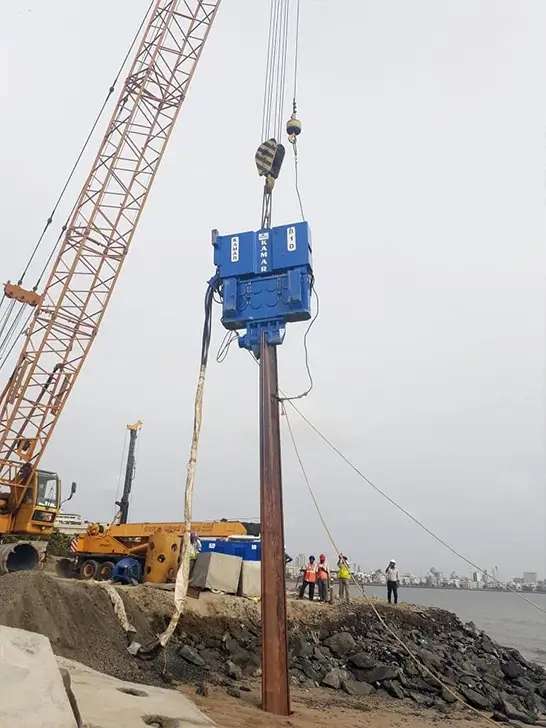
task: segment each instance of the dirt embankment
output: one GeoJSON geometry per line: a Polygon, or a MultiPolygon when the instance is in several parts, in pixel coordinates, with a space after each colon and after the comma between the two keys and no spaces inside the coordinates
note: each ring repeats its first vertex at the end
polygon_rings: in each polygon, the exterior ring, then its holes
{"type": "MultiPolygon", "coordinates": [[[[0,624],[41,633],[49,638],[55,654],[82,662],[92,668],[126,680],[159,684],[161,680],[153,666],[134,660],[127,651],[128,640],[115,614],[108,593],[100,586],[83,582],[57,579],[49,575],[38,572],[19,572],[0,577],[0,624]]],[[[131,599],[122,594],[129,618],[137,631],[134,638],[142,644],[150,643],[154,637],[148,618],[131,599]]]]}

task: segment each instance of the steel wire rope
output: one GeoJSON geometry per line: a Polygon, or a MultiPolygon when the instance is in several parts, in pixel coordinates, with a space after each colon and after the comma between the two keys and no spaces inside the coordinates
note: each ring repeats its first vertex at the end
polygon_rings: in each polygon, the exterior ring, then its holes
{"type": "MultiPolygon", "coordinates": [[[[381,488],[374,483],[331,442],[289,399],[287,401],[294,409],[303,421],[362,479],[376,492],[428,534],[432,537],[454,555],[482,574],[486,573],[484,569],[480,567],[435,533],[413,515],[405,508],[398,503],[381,488]]],[[[541,612],[546,614],[546,610],[542,607],[526,597],[521,593],[502,583],[498,578],[491,576],[492,580],[510,592],[514,594],[541,612]]]]}
{"type": "MultiPolygon", "coordinates": [[[[387,622],[378,610],[374,603],[367,595],[363,587],[358,582],[352,573],[351,580],[360,590],[365,600],[382,626],[404,650],[415,663],[438,683],[440,687],[451,695],[458,702],[468,708],[482,719],[495,725],[499,724],[469,703],[442,680],[436,672],[421,662],[418,657],[405,642],[387,622]]],[[[285,419],[290,438],[306,485],[314,505],[328,538],[337,554],[342,555],[326,522],[313,490],[299,451],[294,435],[288,414],[285,408],[283,404],[281,412],[285,419]]]]}
{"type": "Polygon", "coordinates": [[[107,94],[86,138],[80,150],[50,214],[47,220],[43,230],[22,273],[18,283],[21,284],[34,258],[49,227],[52,223],[56,212],[87,148],[98,124],[112,95],[115,91],[116,85],[138,39],[147,18],[154,4],[155,0],[151,0],[147,10],[136,32],[114,79],[109,88],[107,94]]]}
{"type": "MultiPolygon", "coordinates": [[[[18,285],[21,285],[42,243],[47,231],[53,222],[55,214],[75,173],[111,97],[115,90],[116,86],[144,26],[145,22],[156,0],[151,0],[121,64],[87,136],[83,144],[50,214],[26,264],[18,280],[18,285]]],[[[37,289],[67,227],[69,221],[77,205],[77,201],[72,208],[68,218],[59,235],[34,287],[34,291],[37,289]]],[[[2,323],[0,331],[0,340],[3,351],[8,345],[9,339],[4,343],[2,338],[7,320],[2,323]]],[[[19,335],[15,339],[6,357],[11,353],[18,338],[24,331],[32,314],[30,313],[19,335]]],[[[0,301],[0,310],[6,297],[4,293],[0,301]]],[[[7,318],[12,314],[13,304],[8,310],[9,312],[7,318]]],[[[5,358],[0,361],[0,370],[5,362],[5,358]]]]}
{"type": "MultiPolygon", "coordinates": [[[[475,563],[431,530],[372,481],[351,461],[309,420],[293,402],[294,398],[286,397],[283,391],[279,387],[279,401],[281,405],[286,402],[290,405],[304,422],[362,479],[376,492],[454,555],[482,574],[486,575],[486,570],[475,563]]],[[[529,599],[523,594],[508,586],[492,575],[488,575],[493,581],[518,597],[542,613],[546,614],[546,609],[529,599]]],[[[259,365],[259,361],[249,352],[254,363],[259,365]]]]}
{"type": "MultiPolygon", "coordinates": [[[[0,345],[2,344],[4,332],[7,325],[9,319],[12,313],[16,303],[15,299],[12,299],[9,305],[7,310],[3,313],[1,318],[0,333],[0,345]]],[[[0,302],[0,309],[2,306],[2,304],[6,297],[5,294],[0,302]]]]}
{"type": "MultiPolygon", "coordinates": [[[[6,334],[0,341],[0,357],[2,357],[12,338],[15,330],[18,326],[23,316],[24,312],[24,308],[21,307],[13,319],[8,330],[6,334]]],[[[3,327],[4,328],[7,323],[7,319],[3,327]]],[[[8,355],[11,351],[11,347],[8,353],[8,355]]],[[[18,337],[13,340],[16,341],[18,337]]]]}

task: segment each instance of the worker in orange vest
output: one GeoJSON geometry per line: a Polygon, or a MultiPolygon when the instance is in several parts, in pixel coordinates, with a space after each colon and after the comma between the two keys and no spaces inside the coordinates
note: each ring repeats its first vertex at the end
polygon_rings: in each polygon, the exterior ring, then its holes
{"type": "Polygon", "coordinates": [[[313,601],[314,597],[315,585],[317,578],[317,565],[315,562],[315,558],[312,554],[309,558],[309,562],[306,568],[302,570],[303,572],[303,582],[300,589],[299,598],[303,600],[306,588],[309,586],[309,600],[313,601]]]}
{"type": "Polygon", "coordinates": [[[326,556],[322,553],[319,557],[319,563],[317,568],[319,599],[322,602],[326,602],[328,598],[329,571],[326,556]]]}

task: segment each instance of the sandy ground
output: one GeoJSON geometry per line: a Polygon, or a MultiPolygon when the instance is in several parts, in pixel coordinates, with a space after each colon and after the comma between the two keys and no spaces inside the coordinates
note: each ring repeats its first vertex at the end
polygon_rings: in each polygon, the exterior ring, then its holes
{"type": "Polygon", "coordinates": [[[317,690],[313,693],[298,690],[292,690],[292,715],[288,718],[266,715],[260,708],[259,685],[250,693],[242,693],[241,699],[229,697],[222,689],[211,688],[208,697],[200,697],[195,694],[195,687],[185,686],[181,689],[197,706],[221,728],[315,728],[427,728],[431,727],[460,728],[467,726],[484,727],[491,724],[485,720],[480,720],[477,715],[466,712],[457,713],[448,717],[433,711],[421,711],[406,701],[399,703],[379,698],[373,698],[362,701],[359,709],[347,706],[344,698],[336,696],[331,698],[327,690],[322,700],[317,690]]]}

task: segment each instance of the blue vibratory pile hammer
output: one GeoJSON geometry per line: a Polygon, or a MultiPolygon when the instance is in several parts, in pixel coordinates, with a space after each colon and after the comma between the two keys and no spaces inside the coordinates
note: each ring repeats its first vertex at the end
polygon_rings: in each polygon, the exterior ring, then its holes
{"type": "Polygon", "coordinates": [[[264,334],[269,345],[281,345],[284,339],[286,323],[310,320],[311,316],[311,297],[313,281],[311,232],[307,221],[229,235],[219,235],[215,229],[212,234],[216,275],[209,283],[220,290],[222,301],[222,324],[226,329],[235,331],[246,329],[245,334],[239,337],[239,346],[250,350],[259,358],[260,336],[264,334]]]}

